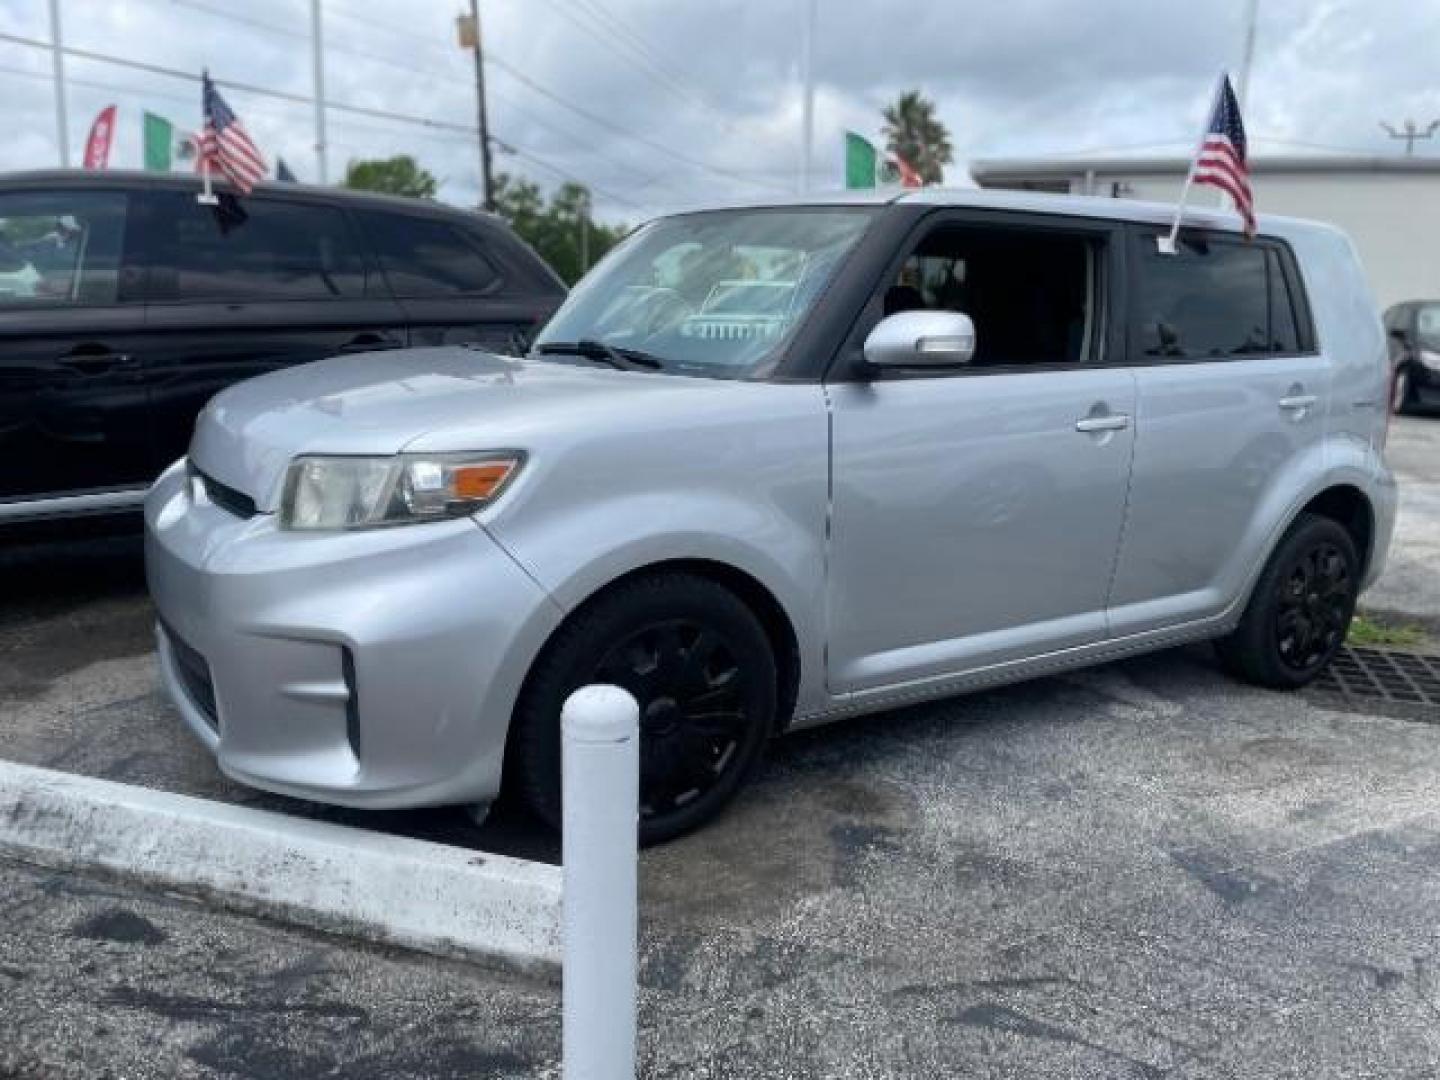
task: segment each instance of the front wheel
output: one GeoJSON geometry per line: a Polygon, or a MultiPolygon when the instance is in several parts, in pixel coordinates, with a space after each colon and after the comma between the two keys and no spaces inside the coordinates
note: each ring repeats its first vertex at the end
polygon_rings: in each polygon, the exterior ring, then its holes
{"type": "Polygon", "coordinates": [[[777,676],[769,638],[749,608],[732,592],[712,580],[681,573],[662,573],[621,583],[579,610],[557,633],[533,668],[516,711],[509,762],[511,783],[540,818],[558,830],[562,820],[560,710],[570,693],[588,683],[618,685],[634,696],[640,708],[639,842],[650,845],[686,833],[714,817],[741,787],[760,758],[775,721],[777,676]]]}
{"type": "Polygon", "coordinates": [[[1216,645],[1226,666],[1245,680],[1271,688],[1294,689],[1310,683],[1326,666],[1342,646],[1358,599],[1360,564],[1355,545],[1349,533],[1333,519],[1303,513],[1284,536],[1260,576],[1239,627],[1216,645]]]}

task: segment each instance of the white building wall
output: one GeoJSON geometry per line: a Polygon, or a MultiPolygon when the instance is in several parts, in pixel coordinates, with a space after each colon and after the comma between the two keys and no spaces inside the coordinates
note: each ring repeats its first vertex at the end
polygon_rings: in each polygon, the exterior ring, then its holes
{"type": "MultiPolygon", "coordinates": [[[[1440,173],[1320,172],[1260,173],[1252,177],[1258,211],[1327,221],[1343,229],[1357,245],[1380,310],[1403,300],[1440,298],[1440,173]]],[[[1107,173],[1093,176],[1093,194],[1109,195],[1115,182],[1124,185],[1124,196],[1171,203],[1178,199],[1183,177],[1150,174],[1131,176],[1107,173]]],[[[1215,189],[1203,187],[1192,190],[1193,205],[1222,205],[1222,196],[1215,189]]],[[[1085,194],[1087,177],[1078,174],[1071,179],[1071,192],[1085,194]]]]}

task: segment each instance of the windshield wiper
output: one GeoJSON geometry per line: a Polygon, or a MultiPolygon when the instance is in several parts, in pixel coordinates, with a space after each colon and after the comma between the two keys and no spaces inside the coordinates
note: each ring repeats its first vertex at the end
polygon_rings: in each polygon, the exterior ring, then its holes
{"type": "Polygon", "coordinates": [[[639,370],[654,371],[663,370],[665,365],[659,358],[639,350],[619,347],[594,339],[584,339],[574,342],[547,342],[539,345],[534,349],[538,354],[547,355],[561,354],[578,356],[604,363],[621,370],[639,370]]]}

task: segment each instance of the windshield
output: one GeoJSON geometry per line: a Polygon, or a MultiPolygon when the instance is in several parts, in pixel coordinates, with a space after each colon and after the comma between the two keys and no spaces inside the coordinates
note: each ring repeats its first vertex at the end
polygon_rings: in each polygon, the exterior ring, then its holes
{"type": "Polygon", "coordinates": [[[565,344],[594,343],[645,354],[665,371],[742,378],[773,358],[790,331],[804,318],[838,266],[874,217],[873,207],[767,209],[707,212],[656,220],[635,233],[579,284],[537,340],[537,351],[560,357],[565,344]]]}

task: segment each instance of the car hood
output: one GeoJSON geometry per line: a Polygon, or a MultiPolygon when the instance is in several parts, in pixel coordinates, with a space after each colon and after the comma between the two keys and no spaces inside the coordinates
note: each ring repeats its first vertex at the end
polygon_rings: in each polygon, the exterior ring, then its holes
{"type": "Polygon", "coordinates": [[[301,454],[393,454],[404,450],[434,452],[526,448],[548,428],[634,407],[639,399],[690,393],[715,381],[499,356],[463,347],[439,347],[337,357],[269,374],[235,385],[218,394],[199,416],[188,456],[194,465],[209,476],[250,496],[263,513],[277,509],[289,461],[301,454]]]}

